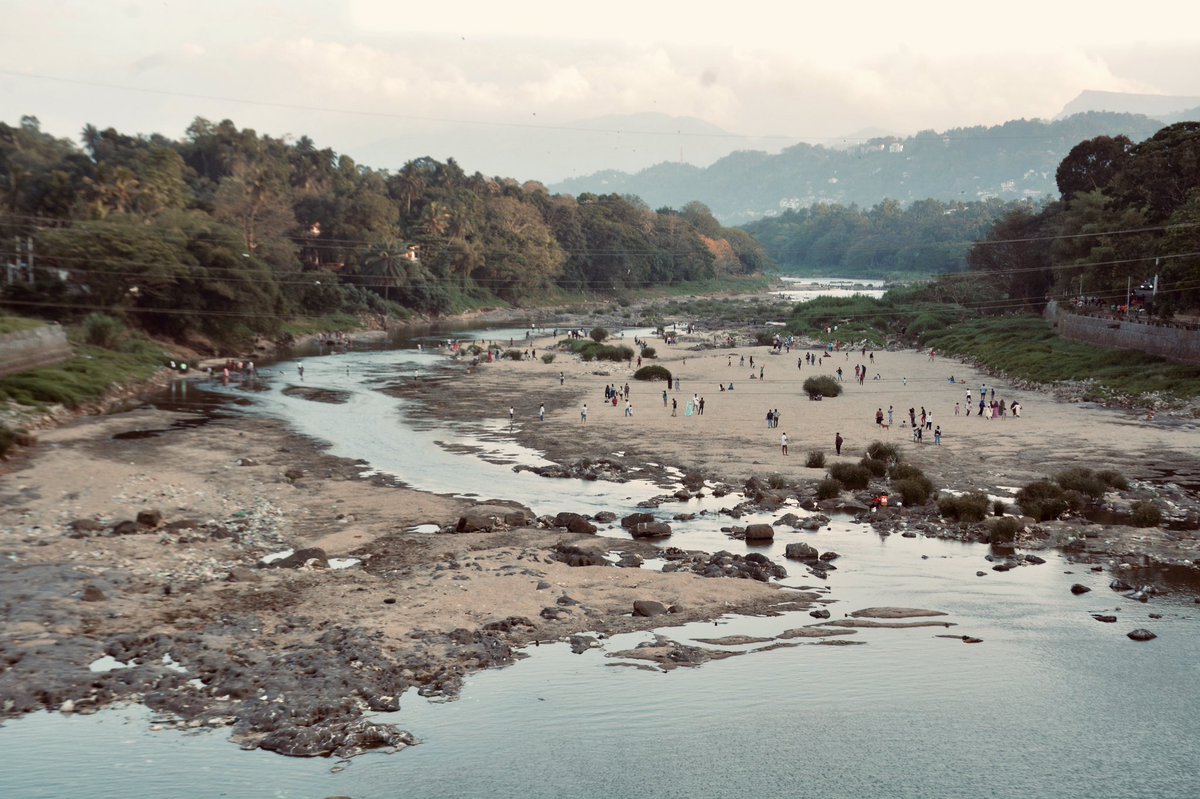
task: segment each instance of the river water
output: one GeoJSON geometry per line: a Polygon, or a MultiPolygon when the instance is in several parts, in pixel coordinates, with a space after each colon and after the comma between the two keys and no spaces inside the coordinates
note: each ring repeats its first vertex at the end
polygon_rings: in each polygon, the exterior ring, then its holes
{"type": "MultiPolygon", "coordinates": [[[[860,607],[887,605],[943,610],[952,628],[866,629],[840,639],[861,645],[802,645],[756,653],[753,645],[725,647],[746,654],[662,675],[604,655],[652,639],[651,633],[623,635],[579,656],[560,643],[528,650],[531,656],[508,668],[472,675],[456,702],[431,702],[410,693],[397,714],[379,716],[415,733],[422,745],[393,755],[367,754],[346,764],[240,751],[220,732],[155,731],[150,712],[137,705],[81,717],[42,713],[0,727],[0,797],[405,797],[734,797],[813,793],[834,797],[1140,797],[1164,799],[1200,796],[1200,608],[1193,585],[1160,581],[1171,592],[1144,605],[1107,589],[1111,577],[1046,553],[1047,564],[993,573],[984,547],[920,538],[880,537],[861,525],[837,519],[818,533],[779,529],[773,545],[755,548],[789,567],[784,585],[819,589],[835,618],[860,607]],[[826,582],[781,557],[786,543],[799,540],[842,554],[826,582]],[[1135,627],[1149,627],[1160,637],[1146,644],[1125,637],[1135,627]],[[1117,624],[1097,623],[1090,613],[1117,614],[1117,624]],[[1068,590],[1076,581],[1094,590],[1078,597],[1068,590]],[[984,640],[965,645],[961,634],[984,640]]],[[[403,380],[442,379],[452,367],[426,348],[304,356],[304,386],[345,392],[346,404],[314,403],[283,390],[299,383],[294,360],[275,364],[256,393],[222,389],[228,412],[266,414],[287,420],[299,432],[329,441],[334,454],[357,458],[418,488],[461,495],[514,498],[541,512],[606,509],[621,513],[663,489],[648,483],[613,484],[545,479],[512,471],[512,463],[538,463],[542,457],[512,441],[506,420],[413,421],[411,406],[381,391],[403,380]]],[[[769,636],[814,622],[806,612],[768,618],[728,618],[660,631],[681,642],[735,635],[769,636]]],[[[690,549],[747,551],[719,531],[722,519],[701,517],[677,528],[670,544],[690,549]]],[[[731,497],[663,506],[660,513],[697,512],[734,504],[731,497]]],[[[493,338],[524,336],[517,331],[491,331],[493,338]]]]}

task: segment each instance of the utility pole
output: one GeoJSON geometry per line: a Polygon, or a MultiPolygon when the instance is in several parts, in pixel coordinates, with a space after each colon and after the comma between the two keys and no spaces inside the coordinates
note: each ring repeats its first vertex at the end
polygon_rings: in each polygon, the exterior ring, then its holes
{"type": "Polygon", "coordinates": [[[1127,292],[1126,301],[1125,305],[1126,313],[1128,313],[1131,300],[1131,277],[1127,275],[1127,292]]]}
{"type": "Polygon", "coordinates": [[[34,283],[34,246],[32,236],[27,236],[26,239],[28,272],[28,283],[33,286],[34,283]]]}

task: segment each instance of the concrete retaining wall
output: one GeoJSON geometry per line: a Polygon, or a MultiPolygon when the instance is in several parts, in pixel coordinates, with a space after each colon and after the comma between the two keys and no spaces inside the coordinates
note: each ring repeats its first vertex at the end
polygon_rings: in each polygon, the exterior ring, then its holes
{"type": "Polygon", "coordinates": [[[37,368],[56,365],[63,362],[73,356],[63,328],[57,325],[47,325],[39,328],[0,335],[0,377],[9,375],[37,368]]]}
{"type": "Polygon", "coordinates": [[[1078,315],[1064,311],[1051,302],[1047,307],[1045,316],[1055,322],[1059,334],[1065,338],[1111,349],[1136,350],[1177,362],[1200,366],[1200,331],[1179,326],[1160,325],[1111,317],[1078,315]]]}

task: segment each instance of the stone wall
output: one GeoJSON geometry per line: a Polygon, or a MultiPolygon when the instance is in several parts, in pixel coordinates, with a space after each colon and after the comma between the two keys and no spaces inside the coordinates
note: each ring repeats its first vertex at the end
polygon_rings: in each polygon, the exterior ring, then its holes
{"type": "Polygon", "coordinates": [[[1065,338],[1111,349],[1136,350],[1177,362],[1200,366],[1200,330],[1181,326],[1155,324],[1106,316],[1089,316],[1074,314],[1063,310],[1052,302],[1047,306],[1045,316],[1055,323],[1059,334],[1065,338]]]}
{"type": "Polygon", "coordinates": [[[36,368],[56,365],[63,362],[73,356],[63,328],[55,324],[50,324],[38,328],[0,335],[0,377],[36,368]]]}

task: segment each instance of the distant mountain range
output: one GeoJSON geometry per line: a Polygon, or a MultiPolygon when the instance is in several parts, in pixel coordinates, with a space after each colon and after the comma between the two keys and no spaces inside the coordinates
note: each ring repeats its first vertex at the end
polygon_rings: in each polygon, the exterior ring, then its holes
{"type": "Polygon", "coordinates": [[[1200,118],[1200,97],[1191,96],[1161,95],[1085,90],[1065,105],[1056,119],[1063,119],[1076,114],[1094,111],[1139,114],[1160,120],[1165,124],[1200,118]]]}
{"type": "Polygon", "coordinates": [[[1125,134],[1135,141],[1144,140],[1163,127],[1165,121],[1142,114],[1091,111],[1052,121],[1018,120],[991,127],[977,126],[937,132],[926,131],[910,136],[883,136],[842,148],[797,143],[776,154],[747,149],[729,154],[706,167],[667,161],[634,173],[610,169],[552,184],[551,191],[577,195],[583,193],[636,195],[653,208],[667,207],[680,208],[693,200],[703,202],[723,224],[734,225],[816,203],[870,206],[887,197],[905,202],[930,198],[945,201],[961,200],[1038,198],[1057,194],[1055,175],[1059,163],[1077,143],[1096,136],[1125,134]]]}

